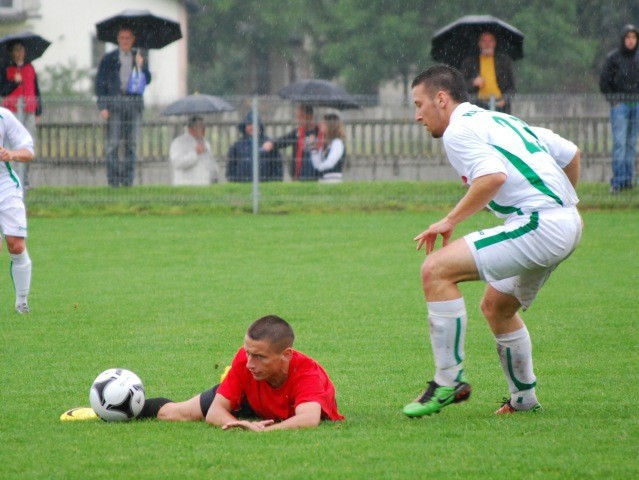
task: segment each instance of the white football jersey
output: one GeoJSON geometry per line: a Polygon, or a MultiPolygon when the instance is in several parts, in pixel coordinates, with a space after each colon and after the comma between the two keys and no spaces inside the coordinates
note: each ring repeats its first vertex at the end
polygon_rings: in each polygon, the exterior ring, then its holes
{"type": "Polygon", "coordinates": [[[511,115],[485,110],[467,102],[459,105],[451,115],[450,122],[443,136],[444,145],[450,163],[469,186],[475,179],[487,174],[506,173],[507,179],[488,206],[500,217],[507,217],[513,214],[521,215],[544,209],[575,206],[578,201],[577,195],[558,161],[567,164],[576,151],[566,144],[549,134],[543,134],[543,139],[523,121],[511,115]],[[561,158],[556,161],[551,154],[552,150],[561,158]],[[571,150],[573,155],[566,160],[571,150]]]}
{"type": "MultiPolygon", "coordinates": [[[[14,150],[25,148],[34,153],[34,143],[31,136],[27,130],[15,117],[12,112],[7,109],[0,107],[0,145],[7,149],[14,150]]],[[[9,162],[0,162],[0,200],[12,195],[17,195],[22,196],[22,186],[17,174],[12,168],[9,162]]]]}

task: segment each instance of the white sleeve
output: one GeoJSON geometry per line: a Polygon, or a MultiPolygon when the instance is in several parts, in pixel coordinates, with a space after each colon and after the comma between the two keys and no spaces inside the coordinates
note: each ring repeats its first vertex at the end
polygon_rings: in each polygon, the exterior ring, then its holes
{"type": "Polygon", "coordinates": [[[311,158],[314,168],[321,172],[328,170],[334,167],[343,156],[345,148],[344,142],[339,138],[334,138],[331,143],[326,157],[322,159],[322,152],[316,151],[312,152],[311,158]]]}
{"type": "Polygon", "coordinates": [[[577,145],[548,129],[539,127],[530,127],[531,129],[538,138],[548,149],[549,153],[558,165],[563,169],[569,164],[574,157],[578,149],[577,145]]]}
{"type": "Polygon", "coordinates": [[[9,110],[3,109],[2,114],[2,118],[4,118],[5,132],[5,139],[11,149],[18,150],[24,147],[34,154],[34,141],[27,129],[23,126],[9,110]]]}

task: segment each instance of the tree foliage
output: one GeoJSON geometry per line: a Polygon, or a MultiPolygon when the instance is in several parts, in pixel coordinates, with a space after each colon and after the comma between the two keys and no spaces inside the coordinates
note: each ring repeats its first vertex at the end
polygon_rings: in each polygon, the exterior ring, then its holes
{"type": "Polygon", "coordinates": [[[275,57],[294,62],[296,53],[304,42],[310,44],[310,62],[317,77],[339,80],[353,93],[366,94],[376,93],[381,82],[399,80],[405,85],[414,74],[433,63],[430,57],[430,39],[437,30],[465,14],[491,14],[515,26],[525,34],[524,59],[516,63],[519,93],[538,93],[588,92],[597,90],[597,77],[606,52],[619,45],[619,31],[625,23],[639,23],[639,4],[634,0],[531,0],[524,2],[516,0],[354,0],[200,0],[202,9],[190,18],[189,41],[190,89],[225,94],[271,93],[269,70],[275,57]]]}

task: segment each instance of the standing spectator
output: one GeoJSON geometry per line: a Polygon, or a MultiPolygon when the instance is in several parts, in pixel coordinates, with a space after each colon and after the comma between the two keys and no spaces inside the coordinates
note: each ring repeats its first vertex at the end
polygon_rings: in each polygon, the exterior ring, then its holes
{"type": "Polygon", "coordinates": [[[173,186],[196,185],[207,185],[218,180],[219,171],[218,166],[212,153],[211,145],[205,138],[205,125],[202,117],[192,115],[187,122],[186,131],[172,141],[170,148],[170,160],[172,167],[172,182],[173,186]]]}
{"type": "Polygon", "coordinates": [[[311,159],[311,149],[318,145],[321,146],[322,138],[319,134],[319,129],[314,119],[314,115],[313,106],[301,104],[296,107],[296,114],[297,128],[273,141],[267,141],[263,146],[264,150],[268,152],[274,148],[277,150],[284,148],[293,147],[293,157],[290,166],[290,173],[293,180],[314,180],[318,178],[318,173],[313,166],[311,159]]]}
{"type": "Polygon", "coordinates": [[[510,96],[515,93],[515,79],[513,63],[512,59],[507,55],[495,52],[497,42],[495,36],[491,31],[482,32],[479,38],[479,55],[473,55],[464,59],[460,69],[468,85],[468,91],[477,105],[488,110],[490,106],[491,97],[494,98],[495,111],[510,113],[510,96]]]}
{"type": "Polygon", "coordinates": [[[106,156],[107,177],[109,186],[132,186],[137,159],[137,141],[142,118],[143,98],[141,90],[133,87],[131,80],[142,74],[144,85],[151,83],[151,75],[140,52],[132,49],[135,42],[134,32],[130,28],[122,27],[117,34],[118,49],[105,55],[100,63],[96,78],[95,91],[98,98],[97,102],[102,118],[108,122],[106,156]],[[124,160],[121,168],[119,157],[119,147],[122,140],[124,141],[124,160]]]}
{"type": "Polygon", "coordinates": [[[324,147],[314,149],[311,153],[312,164],[321,176],[319,181],[322,183],[340,183],[342,180],[342,172],[346,156],[346,151],[344,141],[344,132],[341,120],[338,115],[332,113],[325,115],[320,125],[320,136],[323,136],[324,142],[324,147]]]}
{"type": "MultiPolygon", "coordinates": [[[[229,181],[240,182],[244,182],[251,181],[253,176],[252,157],[253,159],[253,116],[250,112],[237,126],[242,136],[230,148],[227,156],[228,160],[226,176],[229,181]]],[[[283,174],[283,165],[278,151],[274,149],[267,151],[260,147],[259,150],[259,175],[260,181],[282,180],[283,174]]],[[[258,126],[259,130],[258,135],[258,145],[262,146],[271,140],[264,133],[264,124],[260,121],[258,126]]]]}
{"type": "MultiPolygon", "coordinates": [[[[26,47],[21,41],[9,43],[8,48],[10,56],[10,61],[3,70],[0,83],[0,93],[4,98],[2,106],[13,112],[16,117],[28,130],[33,140],[36,138],[36,125],[40,119],[42,111],[41,99],[37,76],[32,63],[25,63],[26,47]]],[[[13,165],[20,179],[24,190],[29,188],[28,176],[29,162],[18,162],[13,165]]]]}
{"type": "Polygon", "coordinates": [[[639,59],[637,50],[638,40],[638,28],[629,24],[622,27],[621,38],[621,46],[608,54],[600,76],[600,89],[606,96],[611,106],[610,117],[613,140],[612,155],[612,175],[610,193],[614,195],[625,189],[633,189],[634,167],[637,140],[639,129],[639,59]]]}
{"type": "Polygon", "coordinates": [[[10,162],[30,162],[34,157],[34,146],[32,137],[27,130],[8,109],[0,108],[0,229],[5,238],[11,261],[10,266],[10,274],[16,294],[15,311],[19,314],[27,314],[31,311],[28,306],[28,296],[30,288],[32,265],[26,246],[27,226],[26,211],[23,199],[23,191],[20,179],[16,177],[12,170],[10,162]]]}

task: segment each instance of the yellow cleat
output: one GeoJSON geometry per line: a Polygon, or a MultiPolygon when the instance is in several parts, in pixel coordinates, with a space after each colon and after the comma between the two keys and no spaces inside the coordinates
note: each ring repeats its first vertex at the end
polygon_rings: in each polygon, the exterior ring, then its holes
{"type": "Polygon", "coordinates": [[[99,418],[93,409],[89,407],[77,407],[69,410],[63,413],[60,418],[61,421],[80,421],[95,420],[99,418]]]}

